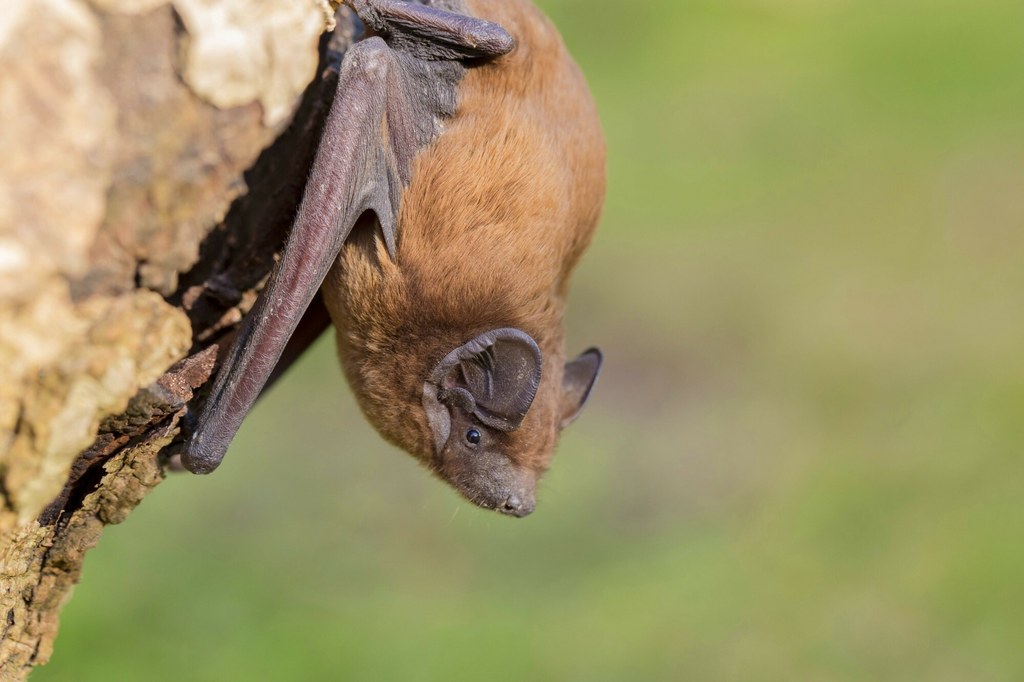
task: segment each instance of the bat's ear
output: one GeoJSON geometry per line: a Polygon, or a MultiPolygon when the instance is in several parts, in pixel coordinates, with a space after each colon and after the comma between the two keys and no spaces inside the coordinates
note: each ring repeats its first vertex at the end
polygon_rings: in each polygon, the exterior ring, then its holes
{"type": "MultiPolygon", "coordinates": [[[[455,349],[437,364],[427,383],[427,387],[436,397],[437,401],[472,414],[483,424],[502,431],[513,431],[520,426],[534,399],[540,382],[542,359],[540,350],[535,341],[523,331],[512,328],[503,328],[486,332],[455,349]]],[[[439,436],[437,424],[434,436],[439,436]]]]}
{"type": "Polygon", "coordinates": [[[564,428],[577,418],[587,401],[599,374],[603,361],[601,350],[592,347],[570,362],[566,363],[563,378],[563,389],[561,403],[561,417],[560,428],[564,428]]]}

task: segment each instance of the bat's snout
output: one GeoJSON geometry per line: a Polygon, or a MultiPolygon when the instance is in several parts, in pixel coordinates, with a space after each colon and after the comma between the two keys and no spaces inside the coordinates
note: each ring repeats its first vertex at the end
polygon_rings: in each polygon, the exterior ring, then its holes
{"type": "Polygon", "coordinates": [[[481,508],[496,511],[503,515],[519,518],[527,517],[535,510],[537,475],[531,471],[514,466],[506,456],[494,451],[459,453],[467,456],[450,458],[438,473],[466,498],[481,508]]]}
{"type": "Polygon", "coordinates": [[[505,515],[521,518],[526,517],[535,510],[535,500],[532,496],[516,493],[512,493],[503,503],[497,507],[497,511],[505,515]]]}

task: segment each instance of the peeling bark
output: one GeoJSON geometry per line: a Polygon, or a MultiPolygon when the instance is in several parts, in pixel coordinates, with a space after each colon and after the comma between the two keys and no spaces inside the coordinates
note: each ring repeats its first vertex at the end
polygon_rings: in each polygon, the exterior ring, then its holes
{"type": "Polygon", "coordinates": [[[19,680],[50,657],[60,609],[79,576],[85,553],[98,542],[104,525],[121,521],[162,478],[187,414],[199,406],[219,348],[252,303],[289,228],[336,78],[336,66],[355,29],[350,15],[341,9],[333,38],[319,38],[324,22],[324,0],[11,0],[0,18],[0,283],[0,653],[0,680],[19,680]]]}

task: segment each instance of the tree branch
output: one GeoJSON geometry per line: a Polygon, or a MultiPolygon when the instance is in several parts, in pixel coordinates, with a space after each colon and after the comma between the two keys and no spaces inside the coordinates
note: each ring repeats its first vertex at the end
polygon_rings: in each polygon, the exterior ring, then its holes
{"type": "Polygon", "coordinates": [[[0,679],[19,680],[50,657],[60,609],[80,574],[85,553],[97,543],[105,525],[120,522],[163,477],[184,417],[204,398],[201,389],[214,370],[218,348],[251,305],[290,226],[336,79],[335,67],[354,32],[351,16],[341,9],[333,38],[316,40],[323,26],[322,7],[285,0],[268,2],[256,13],[242,0],[224,0],[215,14],[193,0],[92,0],[14,0],[10,28],[0,27],[0,149],[0,375],[0,679]]]}

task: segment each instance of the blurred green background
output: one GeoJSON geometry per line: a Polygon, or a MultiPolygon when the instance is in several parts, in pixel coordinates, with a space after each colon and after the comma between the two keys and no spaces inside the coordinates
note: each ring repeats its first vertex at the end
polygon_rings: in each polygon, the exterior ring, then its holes
{"type": "Polygon", "coordinates": [[[253,413],[217,476],[173,476],[89,555],[82,583],[66,610],[54,660],[36,680],[1022,680],[1024,671],[1024,4],[1017,0],[636,0],[548,0],[540,4],[553,16],[593,84],[610,143],[610,191],[604,225],[576,276],[568,326],[571,352],[597,343],[606,350],[606,371],[588,411],[565,435],[534,516],[519,522],[474,509],[378,438],[362,421],[325,338],[253,413]]]}

